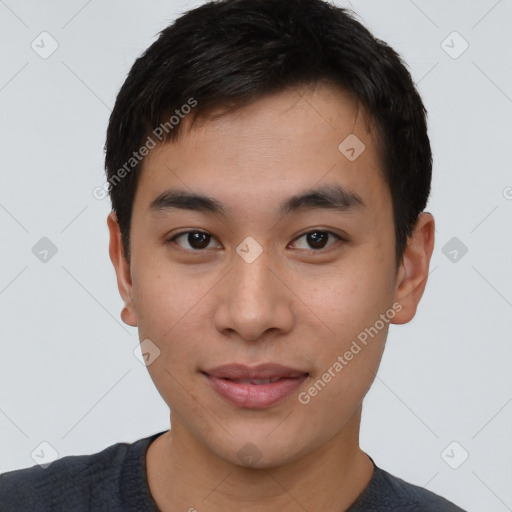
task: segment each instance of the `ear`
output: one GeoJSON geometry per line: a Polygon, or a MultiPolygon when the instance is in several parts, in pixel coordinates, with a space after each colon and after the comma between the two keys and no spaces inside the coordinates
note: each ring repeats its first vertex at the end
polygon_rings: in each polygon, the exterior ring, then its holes
{"type": "Polygon", "coordinates": [[[409,322],[415,315],[418,304],[423,294],[428,277],[429,267],[434,245],[435,222],[433,217],[430,213],[424,212],[419,215],[417,223],[414,231],[408,239],[406,248],[397,275],[394,300],[402,306],[390,323],[395,324],[403,324],[409,322]]]}
{"type": "Polygon", "coordinates": [[[125,258],[120,228],[116,214],[113,210],[107,217],[107,223],[110,235],[109,250],[109,254],[116,273],[118,289],[125,305],[121,313],[121,318],[126,324],[134,327],[137,326],[137,320],[132,298],[133,294],[132,280],[129,265],[125,258]]]}

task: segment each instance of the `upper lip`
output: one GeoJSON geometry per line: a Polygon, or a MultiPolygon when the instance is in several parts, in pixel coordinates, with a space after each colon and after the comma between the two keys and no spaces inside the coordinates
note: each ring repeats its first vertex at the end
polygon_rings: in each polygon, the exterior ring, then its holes
{"type": "Polygon", "coordinates": [[[203,371],[208,375],[221,378],[236,379],[265,379],[279,377],[286,378],[299,377],[309,373],[306,371],[273,363],[266,363],[250,366],[239,364],[227,364],[203,371]]]}

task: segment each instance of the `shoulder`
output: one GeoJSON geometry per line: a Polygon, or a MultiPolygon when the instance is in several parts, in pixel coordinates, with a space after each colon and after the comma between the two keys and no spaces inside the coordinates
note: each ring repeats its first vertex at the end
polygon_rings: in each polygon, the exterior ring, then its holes
{"type": "Polygon", "coordinates": [[[466,512],[448,500],[430,491],[415,485],[409,483],[381,469],[374,464],[374,473],[368,486],[350,509],[350,512],[370,512],[368,511],[377,512],[383,511],[388,512],[466,512]]]}
{"type": "Polygon", "coordinates": [[[28,468],[11,471],[0,475],[0,509],[6,512],[23,510],[41,512],[63,510],[83,511],[92,510],[116,510],[111,507],[122,502],[122,479],[131,477],[125,475],[129,459],[142,454],[155,436],[151,436],[132,443],[118,443],[110,446],[99,452],[89,455],[67,456],[55,461],[45,468],[37,465],[28,468]]]}

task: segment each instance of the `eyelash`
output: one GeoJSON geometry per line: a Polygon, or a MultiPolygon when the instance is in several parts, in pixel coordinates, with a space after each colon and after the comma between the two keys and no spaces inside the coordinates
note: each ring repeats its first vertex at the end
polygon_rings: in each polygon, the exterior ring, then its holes
{"type": "MultiPolygon", "coordinates": [[[[319,233],[331,235],[341,242],[346,242],[347,240],[339,235],[333,232],[328,230],[315,229],[304,233],[295,238],[294,242],[310,234],[315,233],[319,233]]],[[[173,236],[165,241],[166,245],[176,241],[179,237],[193,233],[199,233],[207,235],[210,235],[211,239],[215,240],[213,236],[209,233],[205,231],[195,230],[191,230],[178,233],[173,236]]],[[[333,244],[326,247],[318,249],[300,249],[310,252],[314,252],[318,253],[329,249],[333,244]]],[[[186,251],[193,252],[203,252],[207,250],[206,248],[202,249],[186,249],[180,246],[180,247],[186,251]]]]}

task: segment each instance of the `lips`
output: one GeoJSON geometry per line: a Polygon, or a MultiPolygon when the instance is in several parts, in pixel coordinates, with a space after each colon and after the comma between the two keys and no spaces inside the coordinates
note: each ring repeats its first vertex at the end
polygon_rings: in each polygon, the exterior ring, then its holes
{"type": "Polygon", "coordinates": [[[268,363],[251,367],[238,364],[231,364],[219,366],[202,372],[206,377],[214,391],[232,404],[238,407],[258,409],[268,407],[278,403],[300,386],[310,374],[306,371],[272,363],[268,363]]]}
{"type": "Polygon", "coordinates": [[[251,367],[239,364],[229,364],[216,367],[204,372],[211,376],[233,380],[239,380],[243,379],[250,380],[257,380],[283,378],[294,378],[309,373],[306,371],[272,363],[266,363],[251,367]]]}
{"type": "Polygon", "coordinates": [[[235,382],[245,384],[252,384],[256,385],[267,384],[275,382],[282,379],[284,377],[272,377],[274,378],[262,379],[226,379],[235,382]]]}

